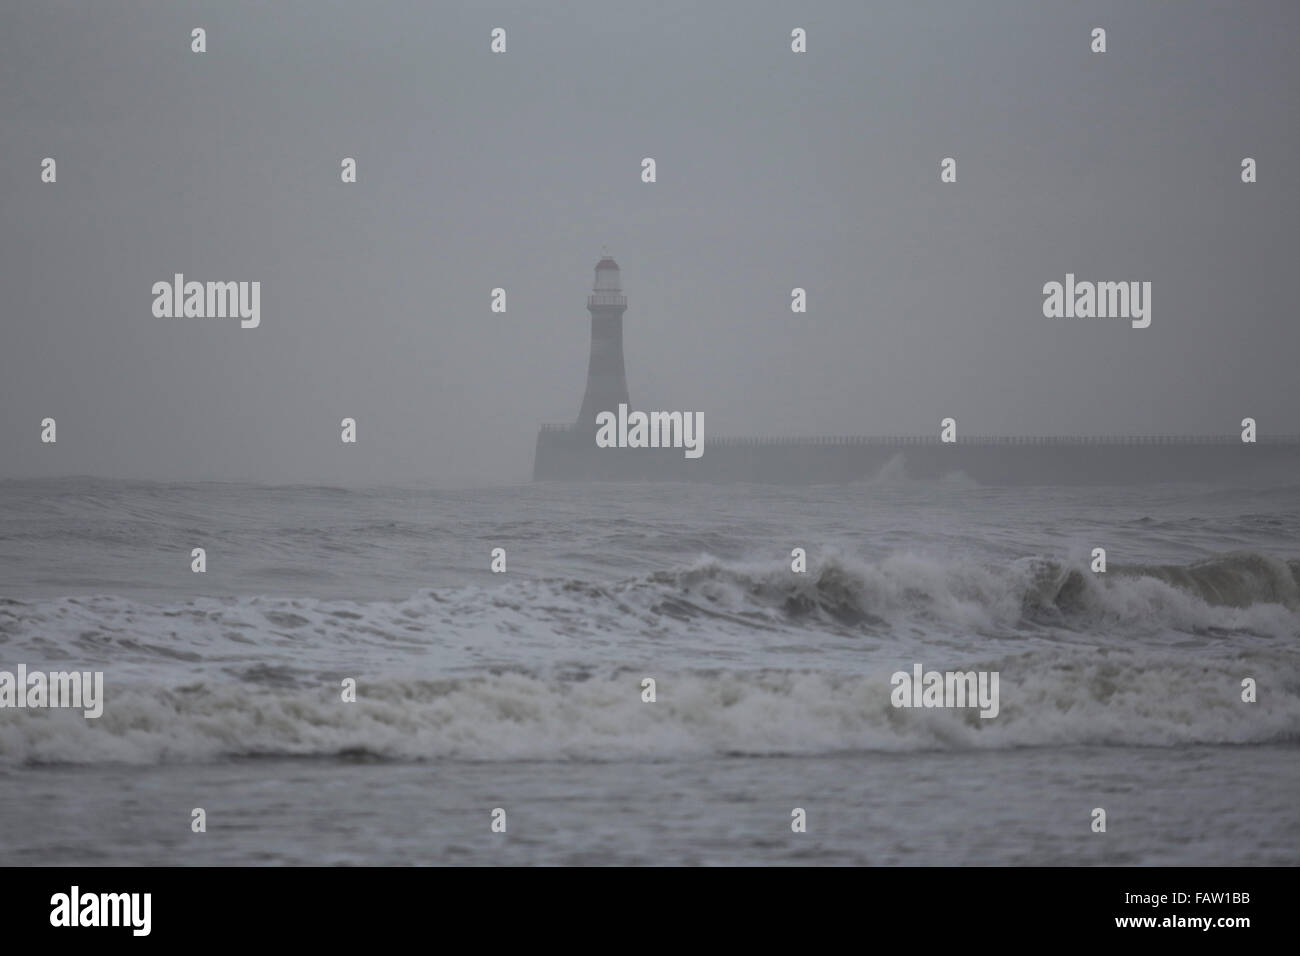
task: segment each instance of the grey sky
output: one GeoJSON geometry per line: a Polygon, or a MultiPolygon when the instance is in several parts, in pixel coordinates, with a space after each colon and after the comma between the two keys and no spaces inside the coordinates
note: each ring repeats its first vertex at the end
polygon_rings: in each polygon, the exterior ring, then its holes
{"type": "Polygon", "coordinates": [[[623,267],[627,375],[634,407],[702,411],[710,435],[933,432],[951,414],[963,433],[1229,432],[1248,414],[1266,431],[1300,433],[1300,334],[1294,310],[1297,130],[1300,6],[1293,2],[947,3],[886,2],[319,2],[46,2],[7,3],[0,11],[0,398],[0,477],[66,474],[320,482],[511,482],[527,479],[538,422],[573,420],[582,397],[589,339],[585,299],[603,243],[623,267]],[[236,320],[154,318],[150,286],[178,272],[193,280],[261,280],[262,327],[243,331],[236,320]],[[1151,280],[1153,324],[1043,318],[1041,286],[1070,272],[1085,280],[1151,280]],[[359,184],[339,183],[341,157],[358,159],[359,184]],[[343,416],[359,420],[358,445],[338,441],[343,416]],[[58,445],[39,443],[42,417],[58,419],[58,445]],[[1258,159],[1260,182],[1240,183],[1241,157],[1258,159]],[[1089,53],[1091,27],[1107,28],[1109,52],[1089,53]],[[809,313],[790,313],[791,287],[808,289],[809,313]],[[208,53],[189,52],[191,27],[208,29],[208,53]],[[942,157],[958,159],[957,184],[937,180],[942,157]],[[789,52],[792,27],[808,29],[808,54],[789,52]],[[489,53],[489,30],[508,30],[508,53],[489,53]],[[58,184],[40,183],[42,157],[58,160],[58,184]],[[658,160],[658,183],[639,182],[643,156],[658,160]],[[494,286],[507,288],[509,312],[488,311],[494,286]]]}

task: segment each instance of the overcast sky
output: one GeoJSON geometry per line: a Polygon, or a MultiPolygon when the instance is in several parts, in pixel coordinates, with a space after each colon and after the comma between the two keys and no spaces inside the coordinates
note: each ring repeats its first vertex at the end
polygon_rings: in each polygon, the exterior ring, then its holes
{"type": "Polygon", "coordinates": [[[0,7],[0,477],[76,474],[165,479],[466,484],[526,480],[539,422],[574,420],[582,398],[590,336],[585,300],[603,244],[623,267],[627,375],[633,408],[702,411],[710,435],[935,433],[942,416],[956,416],[960,433],[1230,433],[1250,414],[1265,432],[1300,433],[1300,330],[1295,312],[1300,6],[1292,0],[1228,2],[699,2],[425,2],[17,0],[0,7]],[[261,281],[261,328],[241,330],[238,320],[154,318],[151,287],[179,271],[189,279],[261,281]],[[1043,317],[1042,285],[1070,272],[1082,280],[1152,282],[1152,323],[1043,317]],[[339,420],[358,419],[358,445],[340,443],[339,420]],[[57,418],[58,445],[40,444],[40,420],[57,418]],[[359,183],[340,183],[342,157],[356,157],[359,183]],[[808,289],[808,314],[790,312],[792,287],[808,289]],[[1106,27],[1108,53],[1089,52],[1092,27],[1106,27]],[[956,157],[957,184],[940,184],[939,162],[956,157]],[[1242,157],[1258,160],[1258,184],[1240,182],[1242,157]],[[507,30],[508,53],[488,51],[493,26],[507,30]],[[792,28],[808,30],[808,53],[790,52],[792,28]],[[190,52],[192,27],[206,27],[208,52],[190,52]],[[488,310],[495,286],[508,290],[507,314],[488,310]],[[39,181],[43,157],[57,159],[58,183],[39,181]],[[658,183],[639,180],[645,156],[657,159],[658,183]]]}

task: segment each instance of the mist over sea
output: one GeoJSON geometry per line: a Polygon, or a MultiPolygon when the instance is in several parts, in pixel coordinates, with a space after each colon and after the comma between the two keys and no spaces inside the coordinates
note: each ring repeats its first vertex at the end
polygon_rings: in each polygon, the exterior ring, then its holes
{"type": "Polygon", "coordinates": [[[550,483],[463,491],[60,479],[0,481],[0,669],[104,670],[104,716],[88,721],[77,711],[0,709],[0,858],[11,864],[360,863],[1297,864],[1300,828],[1300,485],[1250,489],[1185,485],[1071,488],[985,488],[964,480],[912,481],[894,479],[835,486],[550,483]],[[892,708],[890,675],[919,663],[927,670],[993,670],[1000,674],[1000,713],[892,708]],[[507,835],[488,832],[493,807],[510,813],[507,835]],[[1090,833],[1090,810],[1107,808],[1108,833],[1090,833]],[[808,833],[790,832],[791,808],[808,809],[808,833]],[[190,833],[191,808],[207,810],[208,833],[190,833]],[[492,548],[506,549],[507,573],[489,572],[492,548]],[[1107,549],[1107,573],[1088,570],[1094,547],[1107,549]],[[190,572],[193,547],[207,549],[207,573],[190,572]],[[1241,702],[1242,678],[1258,681],[1258,703],[1241,702]],[[807,574],[791,572],[791,549],[807,550],[807,574]],[[641,702],[642,678],[657,680],[657,702],[641,702]],[[358,702],[341,701],[340,683],[356,678],[358,702]]]}

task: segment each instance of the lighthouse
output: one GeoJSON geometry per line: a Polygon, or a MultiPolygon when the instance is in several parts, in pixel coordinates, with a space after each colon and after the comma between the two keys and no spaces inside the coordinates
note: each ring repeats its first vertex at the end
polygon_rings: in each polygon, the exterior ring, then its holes
{"type": "Polygon", "coordinates": [[[618,405],[630,403],[625,373],[622,324],[628,301],[622,292],[619,266],[611,256],[605,254],[596,265],[594,285],[587,301],[587,309],[591,316],[591,345],[586,387],[577,425],[580,429],[595,428],[595,416],[602,411],[618,412],[618,405]]]}

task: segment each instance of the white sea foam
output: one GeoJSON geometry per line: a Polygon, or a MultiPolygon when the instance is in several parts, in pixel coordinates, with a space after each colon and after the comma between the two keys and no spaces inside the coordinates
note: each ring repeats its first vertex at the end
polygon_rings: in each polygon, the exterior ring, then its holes
{"type": "Polygon", "coordinates": [[[1300,676],[1293,658],[1275,655],[1205,663],[1172,653],[1028,653],[987,662],[1002,674],[1001,711],[995,720],[980,720],[975,712],[892,708],[887,672],[850,675],[785,670],[658,673],[658,701],[642,703],[639,670],[576,678],[557,674],[505,673],[446,679],[360,678],[358,702],[343,703],[334,680],[296,689],[235,682],[120,687],[99,722],[78,721],[61,712],[0,712],[0,762],[12,763],[186,762],[255,755],[363,755],[395,760],[620,760],[744,754],[761,755],[1096,745],[1239,744],[1300,741],[1300,676]],[[1266,688],[1256,705],[1241,702],[1239,679],[1248,672],[1266,688]]]}

